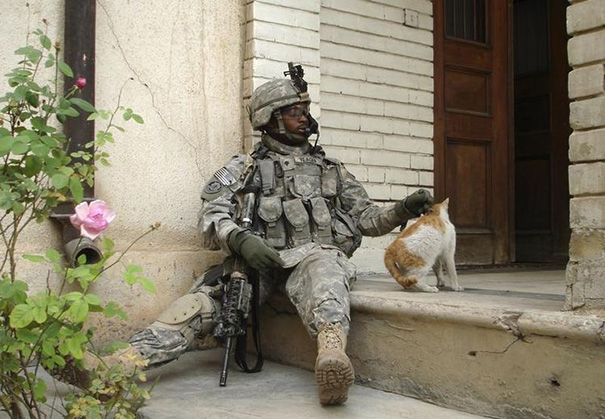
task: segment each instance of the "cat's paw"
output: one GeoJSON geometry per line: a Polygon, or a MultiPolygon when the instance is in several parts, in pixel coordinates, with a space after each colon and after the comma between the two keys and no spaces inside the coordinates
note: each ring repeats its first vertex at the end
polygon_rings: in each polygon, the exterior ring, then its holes
{"type": "Polygon", "coordinates": [[[451,290],[452,288],[452,292],[453,291],[459,292],[464,290],[464,287],[463,287],[459,285],[452,285],[451,290]]]}
{"type": "Polygon", "coordinates": [[[424,284],[415,284],[412,288],[413,290],[421,292],[434,293],[436,293],[440,291],[437,287],[424,284]]]}

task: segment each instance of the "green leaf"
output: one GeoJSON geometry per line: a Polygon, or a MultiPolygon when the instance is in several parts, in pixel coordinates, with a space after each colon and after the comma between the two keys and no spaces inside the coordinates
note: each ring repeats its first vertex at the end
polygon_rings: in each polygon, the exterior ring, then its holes
{"type": "Polygon", "coordinates": [[[55,348],[53,344],[49,341],[48,342],[47,340],[42,342],[42,353],[47,356],[52,356],[54,353],[55,355],[55,348]]]}
{"type": "Polygon", "coordinates": [[[54,355],[53,354],[52,359],[59,367],[62,367],[66,365],[66,363],[64,359],[59,355],[54,355]]]}
{"type": "Polygon", "coordinates": [[[37,263],[41,263],[45,262],[45,258],[43,256],[35,255],[26,254],[22,255],[23,258],[31,262],[37,263]]]}
{"type": "Polygon", "coordinates": [[[76,203],[80,203],[83,199],[83,193],[84,193],[82,185],[79,179],[75,177],[70,177],[69,180],[69,188],[72,195],[76,203]]]}
{"type": "MultiPolygon", "coordinates": [[[[0,208],[4,210],[8,210],[12,208],[14,202],[15,196],[8,191],[0,191],[0,208]]],[[[18,194],[16,197],[18,198],[18,194]]]]}
{"type": "Polygon", "coordinates": [[[39,340],[39,335],[36,333],[28,329],[19,329],[17,332],[17,337],[18,339],[27,343],[35,343],[39,340]]]}
{"type": "Polygon", "coordinates": [[[26,85],[19,85],[15,90],[13,95],[13,99],[18,102],[24,99],[25,99],[26,93],[29,91],[26,85]]]}
{"type": "Polygon", "coordinates": [[[42,51],[41,51],[37,49],[33,49],[27,54],[27,58],[34,63],[37,63],[39,59],[40,59],[42,55],[42,51]]]}
{"type": "Polygon", "coordinates": [[[12,146],[11,151],[13,154],[20,155],[27,153],[29,149],[29,145],[20,141],[15,141],[12,146]]]}
{"type": "Polygon", "coordinates": [[[12,207],[11,208],[15,215],[19,215],[23,213],[25,210],[25,206],[21,203],[16,201],[12,203],[12,207]]]}
{"type": "Polygon", "coordinates": [[[23,328],[29,325],[34,319],[34,313],[33,311],[35,307],[26,304],[20,304],[15,307],[11,313],[10,318],[10,325],[15,328],[23,328]]]}
{"type": "Polygon", "coordinates": [[[25,295],[29,288],[27,283],[17,280],[12,282],[9,280],[4,280],[0,282],[0,297],[8,299],[12,299],[16,295],[25,295]]]}
{"type": "Polygon", "coordinates": [[[69,65],[62,61],[60,61],[59,64],[59,69],[62,73],[68,77],[74,77],[74,74],[72,70],[69,65]]]}
{"type": "Polygon", "coordinates": [[[26,95],[26,100],[28,104],[35,108],[37,108],[39,105],[39,95],[35,93],[31,92],[27,92],[26,95]]]}
{"type": "Polygon", "coordinates": [[[54,187],[58,189],[61,189],[67,186],[69,181],[68,177],[62,173],[57,173],[51,177],[51,180],[54,187]]]}
{"type": "Polygon", "coordinates": [[[50,50],[52,46],[52,44],[49,38],[45,35],[41,35],[40,38],[41,45],[45,48],[45,49],[50,50]]]}
{"type": "Polygon", "coordinates": [[[137,265],[127,265],[126,270],[127,272],[132,273],[140,273],[144,270],[143,269],[141,266],[137,265]]]}
{"type": "Polygon", "coordinates": [[[35,397],[37,401],[44,402],[46,401],[45,393],[47,388],[45,383],[43,380],[39,379],[35,384],[33,391],[35,397]]]}
{"type": "Polygon", "coordinates": [[[58,262],[60,258],[60,255],[58,251],[54,249],[50,248],[51,249],[47,249],[45,253],[45,257],[51,262],[58,262]]]}
{"type": "Polygon", "coordinates": [[[95,305],[100,305],[101,303],[101,298],[94,294],[86,294],[85,297],[86,301],[90,304],[95,305]]]}
{"type": "Polygon", "coordinates": [[[76,339],[67,339],[66,342],[67,347],[72,356],[77,359],[81,359],[83,355],[82,351],[81,346],[76,339]]]}
{"type": "Polygon", "coordinates": [[[37,144],[32,144],[31,149],[31,150],[36,156],[43,157],[47,156],[50,150],[51,150],[50,147],[43,143],[35,143],[37,144]]]}
{"type": "Polygon", "coordinates": [[[75,109],[71,107],[66,109],[61,109],[57,110],[57,116],[63,115],[73,117],[77,117],[80,115],[78,111],[75,109]]]}
{"type": "Polygon", "coordinates": [[[25,163],[24,174],[29,177],[31,177],[38,173],[42,168],[43,164],[41,159],[39,157],[30,155],[26,157],[25,163]]]}
{"type": "Polygon", "coordinates": [[[46,309],[41,307],[37,307],[34,311],[33,316],[34,314],[34,319],[37,323],[41,324],[45,322],[46,321],[48,316],[47,317],[46,309]]]}
{"type": "Polygon", "coordinates": [[[143,287],[146,290],[151,293],[156,294],[156,290],[155,286],[149,279],[145,278],[141,278],[140,277],[139,282],[143,287]]]}
{"type": "Polygon", "coordinates": [[[62,296],[65,300],[70,301],[82,300],[80,299],[84,298],[84,296],[81,292],[76,291],[72,292],[71,292],[62,296]]]}
{"type": "Polygon", "coordinates": [[[70,315],[74,322],[79,323],[85,321],[88,314],[88,303],[85,299],[81,299],[73,302],[69,310],[70,315]]]}
{"type": "Polygon", "coordinates": [[[73,104],[77,106],[81,109],[86,112],[92,113],[96,112],[96,110],[93,105],[88,102],[85,100],[78,98],[71,98],[70,101],[73,104]]]}
{"type": "Polygon", "coordinates": [[[115,245],[113,241],[109,237],[105,236],[104,235],[102,242],[102,248],[104,252],[109,252],[113,251],[115,245]]]}
{"type": "Polygon", "coordinates": [[[85,265],[87,262],[87,257],[84,253],[77,257],[76,261],[78,266],[85,265]]]}
{"type": "Polygon", "coordinates": [[[128,272],[125,272],[123,276],[124,281],[129,285],[134,285],[138,280],[137,276],[132,274],[128,272]]]}
{"type": "Polygon", "coordinates": [[[140,124],[142,124],[144,123],[143,118],[139,115],[133,113],[132,115],[132,119],[136,122],[140,124]]]}
{"type": "Polygon", "coordinates": [[[109,301],[105,307],[104,312],[106,316],[110,318],[115,316],[116,315],[117,315],[124,320],[128,320],[128,318],[126,314],[115,301],[109,301]]]}
{"type": "Polygon", "coordinates": [[[4,137],[0,137],[0,156],[4,156],[10,152],[14,141],[14,138],[11,136],[2,136],[4,137]]]}

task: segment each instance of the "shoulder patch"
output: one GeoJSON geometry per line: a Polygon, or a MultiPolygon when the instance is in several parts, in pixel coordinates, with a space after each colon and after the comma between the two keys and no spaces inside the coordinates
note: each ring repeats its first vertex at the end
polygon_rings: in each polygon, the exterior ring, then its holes
{"type": "Polygon", "coordinates": [[[223,167],[221,168],[215,172],[214,177],[215,178],[224,186],[229,186],[233,184],[237,181],[236,179],[227,168],[223,167]]]}
{"type": "Polygon", "coordinates": [[[202,191],[201,198],[207,201],[212,201],[222,195],[226,186],[221,183],[215,176],[212,176],[210,180],[206,183],[202,191]]]}
{"type": "Polygon", "coordinates": [[[222,187],[221,183],[217,180],[212,180],[206,184],[204,191],[205,192],[209,194],[213,194],[219,192],[222,187]]]}

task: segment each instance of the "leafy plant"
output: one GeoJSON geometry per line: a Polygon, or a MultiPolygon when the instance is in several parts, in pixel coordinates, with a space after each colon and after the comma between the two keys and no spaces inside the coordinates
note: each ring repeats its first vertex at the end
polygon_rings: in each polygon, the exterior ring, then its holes
{"type": "MultiPolygon", "coordinates": [[[[62,414],[72,417],[104,417],[111,412],[117,417],[133,417],[149,394],[136,385],[134,378],[145,379],[140,370],[126,371],[118,366],[108,366],[101,362],[99,368],[89,372],[84,370],[83,359],[90,349],[95,331],[85,325],[90,316],[96,314],[126,319],[126,315],[115,301],[103,302],[100,296],[90,292],[91,285],[100,280],[104,272],[121,262],[123,255],[110,263],[115,254],[113,241],[106,237],[102,240],[103,256],[98,263],[88,264],[84,255],[79,257],[75,268],[66,266],[60,253],[54,249],[48,249],[44,255],[23,255],[23,259],[50,267],[46,278],[47,288],[42,292],[31,294],[17,260],[17,245],[24,230],[34,221],[40,223],[48,219],[53,208],[64,202],[80,203],[84,198],[84,184],[93,185],[95,164],[109,165],[109,154],[101,149],[107,142],[114,143],[113,130],[124,131],[115,121],[120,114],[125,121],[144,122],[140,116],[119,104],[112,111],[100,110],[77,96],[87,81],[81,78],[63,94],[58,93],[60,75],[74,78],[71,67],[60,59],[60,43],[52,42],[42,30],[33,32],[38,46],[28,45],[15,51],[21,58],[16,68],[6,74],[9,90],[0,99],[0,238],[4,253],[0,268],[0,408],[14,418],[43,416],[47,399],[46,383],[39,376],[40,367],[56,374],[88,374],[89,387],[68,397],[62,414]],[[105,121],[105,128],[86,144],[85,149],[69,153],[69,140],[60,128],[68,118],[77,117],[81,114],[88,115],[88,120],[105,121]],[[51,81],[45,84],[38,81],[42,73],[54,72],[51,81]],[[66,292],[66,288],[74,289],[77,284],[78,290],[66,292]]],[[[148,291],[155,292],[153,284],[141,275],[143,270],[135,265],[126,267],[124,278],[129,285],[140,284],[148,291]]],[[[138,240],[160,226],[154,224],[138,240]]]]}

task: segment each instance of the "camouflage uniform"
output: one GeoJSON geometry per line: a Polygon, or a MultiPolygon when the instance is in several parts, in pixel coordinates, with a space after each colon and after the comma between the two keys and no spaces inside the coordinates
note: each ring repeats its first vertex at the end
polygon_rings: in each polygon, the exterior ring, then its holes
{"type": "MultiPolygon", "coordinates": [[[[274,290],[282,290],[295,306],[311,337],[317,337],[321,325],[332,324],[339,325],[346,337],[350,320],[349,292],[356,278],[356,268],[348,259],[360,245],[362,236],[384,235],[405,222],[411,215],[405,217],[392,206],[380,207],[373,204],[364,189],[338,160],[326,157],[322,149],[312,147],[307,140],[308,136],[286,131],[280,110],[286,107],[310,101],[306,88],[288,80],[275,79],[262,85],[253,93],[248,110],[253,128],[263,131],[262,139],[250,155],[236,155],[208,181],[202,192],[203,205],[199,215],[199,228],[205,248],[230,253],[229,240],[242,232],[236,221],[241,188],[250,187],[258,191],[256,201],[256,216],[253,222],[255,233],[261,235],[269,245],[278,251],[283,263],[281,268],[259,272],[260,286],[259,298],[261,305],[274,290]],[[276,122],[272,128],[268,125],[271,120],[276,122]]],[[[202,279],[196,283],[188,295],[182,297],[153,324],[130,339],[130,343],[152,366],[174,359],[193,345],[195,338],[210,336],[220,309],[220,289],[208,287],[202,279]]],[[[316,124],[315,120],[307,113],[309,125],[316,124]]]]}
{"type": "MultiPolygon", "coordinates": [[[[237,208],[234,197],[242,186],[243,178],[253,169],[252,182],[260,187],[255,227],[278,252],[285,263],[283,269],[260,273],[260,300],[261,304],[275,290],[283,290],[295,306],[311,337],[317,336],[319,325],[325,322],[340,323],[346,333],[350,320],[349,292],[356,275],[356,268],[348,259],[361,243],[361,236],[377,236],[385,234],[405,222],[394,210],[394,206],[380,207],[373,204],[362,186],[337,160],[326,157],[319,146],[316,151],[307,143],[300,147],[285,145],[265,133],[252,154],[235,156],[211,178],[202,191],[203,205],[199,215],[199,226],[205,248],[232,253],[227,244],[228,235],[241,229],[235,222],[237,208]]],[[[182,334],[153,325],[132,337],[130,341],[152,365],[162,363],[175,358],[189,348],[191,341],[182,334]]],[[[214,315],[218,314],[220,301],[218,291],[200,284],[189,292],[209,294],[213,297],[214,315]]],[[[199,338],[202,329],[200,325],[192,324],[192,334],[199,338]]]]}

